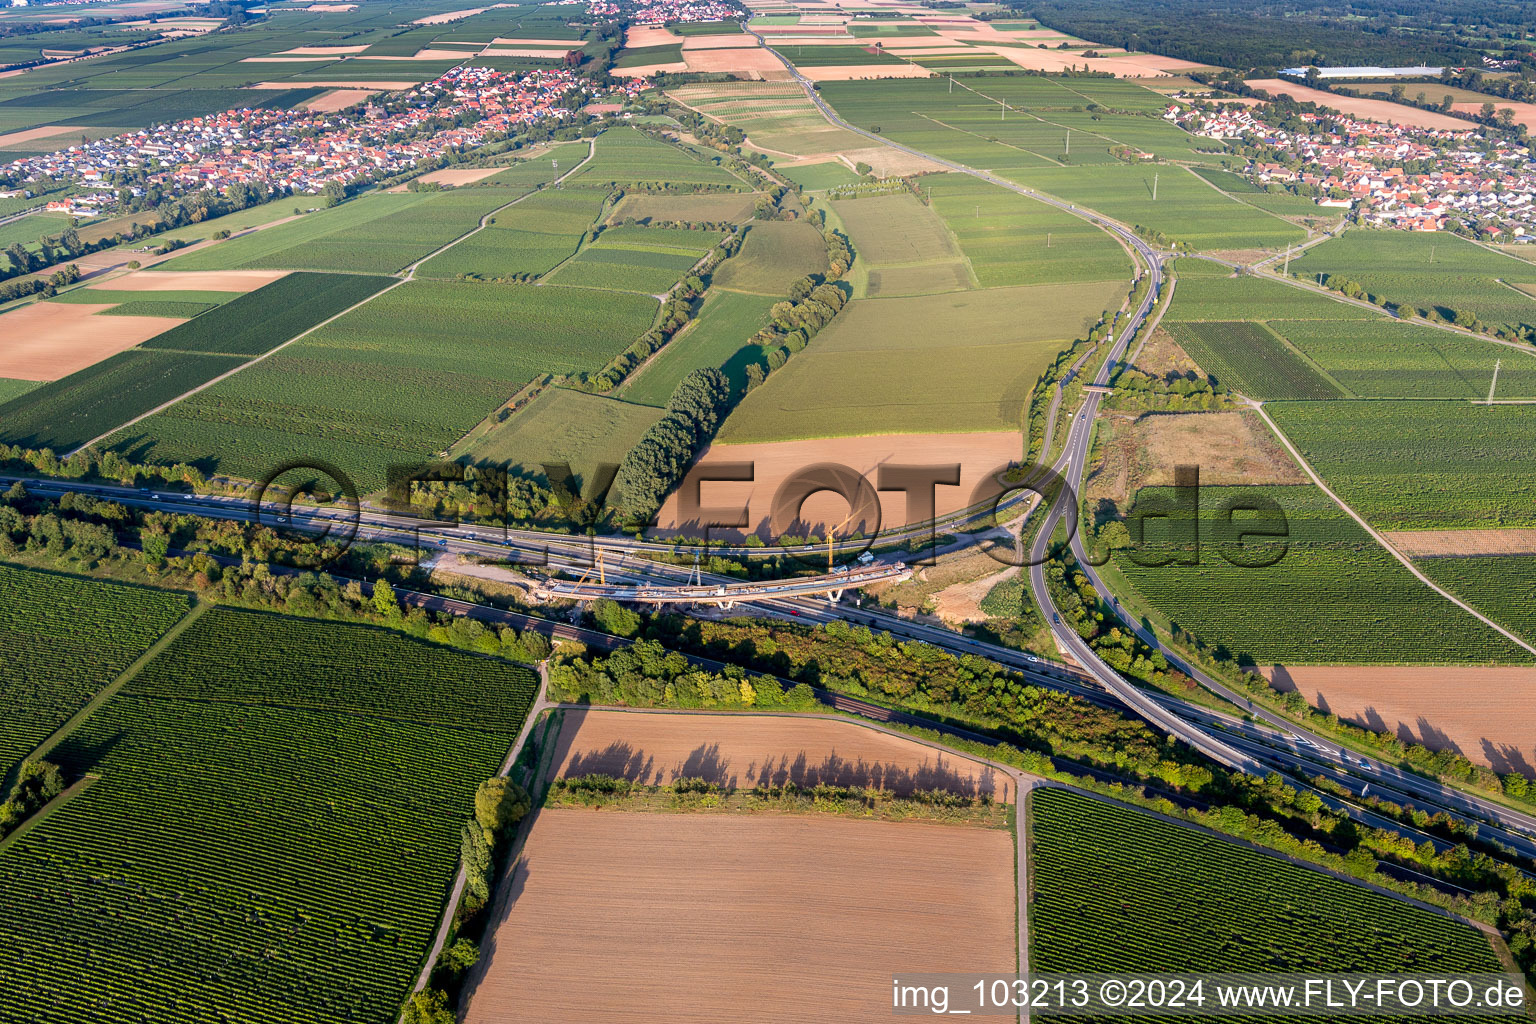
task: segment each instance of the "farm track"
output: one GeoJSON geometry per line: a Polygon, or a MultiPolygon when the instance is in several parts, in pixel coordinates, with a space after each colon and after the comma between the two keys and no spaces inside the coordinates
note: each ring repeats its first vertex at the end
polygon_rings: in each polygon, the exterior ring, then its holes
{"type": "Polygon", "coordinates": [[[97,693],[94,697],[27,755],[27,759],[34,760],[43,758],[135,677],[182,633],[214,606],[211,602],[199,600],[176,622],[119,675],[97,693]]]}
{"type": "MultiPolygon", "coordinates": [[[[538,193],[542,189],[533,189],[482,216],[478,225],[405,267],[398,275],[399,280],[259,355],[91,439],[71,452],[71,456],[90,447],[227,379],[266,360],[280,351],[414,279],[415,272],[422,264],[446,251],[485,228],[494,215],[538,193]]],[[[595,152],[595,140],[589,140],[589,152],[587,157],[553,180],[552,184],[558,184],[592,160],[595,152]]]]}

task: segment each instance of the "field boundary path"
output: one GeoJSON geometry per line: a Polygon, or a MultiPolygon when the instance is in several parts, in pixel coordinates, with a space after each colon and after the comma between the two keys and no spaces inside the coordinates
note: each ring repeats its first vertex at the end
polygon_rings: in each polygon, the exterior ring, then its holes
{"type": "Polygon", "coordinates": [[[1330,488],[1268,414],[1261,402],[1249,400],[1249,404],[1261,417],[1297,463],[1307,474],[1315,485],[1367,532],[1372,538],[1406,568],[1416,578],[1435,592],[1531,654],[1536,654],[1536,647],[1436,584],[1415,565],[1412,560],[1397,549],[1384,534],[1373,527],[1355,510],[1330,488]]]}
{"type": "MultiPolygon", "coordinates": [[[[107,438],[171,407],[271,357],[287,347],[414,279],[415,272],[421,265],[486,227],[491,217],[541,191],[535,188],[485,214],[478,225],[410,264],[399,273],[395,282],[261,354],[93,438],[69,453],[68,457],[99,443],[107,438]]],[[[592,160],[595,153],[595,137],[589,141],[588,156],[552,181],[556,185],[592,160]]]]}
{"type": "Polygon", "coordinates": [[[0,841],[0,855],[3,853],[62,806],[97,782],[101,777],[93,773],[87,773],[68,787],[21,823],[0,841]]]}
{"type": "MultiPolygon", "coordinates": [[[[425,989],[451,930],[467,881],[467,875],[461,859],[442,919],[412,991],[416,993],[425,989]]],[[[548,680],[547,662],[540,662],[536,668],[540,683],[523,725],[498,772],[496,777],[507,777],[531,734],[542,713],[553,706],[546,699],[548,680]]]]}
{"type": "Polygon", "coordinates": [[[204,614],[215,606],[212,602],[198,600],[180,619],[169,627],[156,641],[64,723],[38,745],[26,758],[32,760],[44,758],[55,747],[65,739],[99,708],[114,696],[182,633],[204,614]]]}

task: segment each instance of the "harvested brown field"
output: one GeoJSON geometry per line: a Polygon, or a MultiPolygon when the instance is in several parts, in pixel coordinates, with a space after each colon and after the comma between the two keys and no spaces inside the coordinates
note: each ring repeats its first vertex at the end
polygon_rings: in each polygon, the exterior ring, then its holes
{"type": "Polygon", "coordinates": [[[337,111],[361,102],[376,94],[378,90],[354,89],[336,89],[321,94],[302,104],[306,109],[317,112],[330,112],[337,111]]]}
{"type": "Polygon", "coordinates": [[[932,77],[934,73],[928,69],[913,65],[876,64],[872,65],[799,67],[798,69],[804,77],[813,81],[842,81],[905,78],[919,78],[932,77]]]}
{"type": "Polygon", "coordinates": [[[111,281],[87,286],[87,290],[97,288],[119,291],[194,291],[249,292],[284,277],[290,271],[282,270],[229,270],[225,271],[178,271],[134,272],[111,281]]]}
{"type": "Polygon", "coordinates": [[[1251,410],[1235,411],[1144,414],[1133,419],[1116,415],[1110,437],[1104,443],[1102,463],[1093,471],[1086,488],[1087,498],[1108,498],[1124,509],[1141,487],[1172,485],[1175,465],[1198,465],[1201,484],[1213,486],[1244,485],[1303,485],[1309,481],[1251,410]]]}
{"type": "Polygon", "coordinates": [[[61,378],[141,343],[185,321],[181,318],[138,316],[93,317],[116,304],[38,302],[12,309],[0,316],[0,331],[9,339],[0,349],[0,377],[47,382],[61,378]]]}
{"type": "Polygon", "coordinates": [[[466,1024],[602,1022],[612,1024],[652,1024],[657,1021],[889,1022],[891,971],[1013,971],[1016,964],[1013,838],[1008,831],[903,822],[870,822],[842,818],[635,813],[559,808],[540,811],[513,871],[484,948],[488,965],[470,994],[466,1024]]]}
{"type": "Polygon", "coordinates": [[[1258,670],[1282,692],[1298,691],[1312,704],[1374,730],[1391,732],[1406,742],[1422,743],[1435,750],[1450,749],[1502,774],[1513,770],[1536,778],[1536,668],[1479,666],[1271,666],[1258,670]]]}
{"type": "MultiPolygon", "coordinates": [[[[692,473],[703,473],[714,464],[750,462],[755,466],[754,482],[711,481],[700,485],[700,505],[706,509],[748,507],[748,532],[755,532],[766,540],[772,539],[771,518],[773,496],[784,481],[804,468],[830,462],[851,468],[876,486],[880,465],[960,466],[960,485],[935,487],[935,511],[941,516],[971,505],[974,491],[983,479],[1022,457],[1022,435],[1012,431],[966,433],[879,435],[738,444],[712,444],[705,452],[692,473]]],[[[847,502],[835,493],[823,492],[808,497],[799,516],[812,532],[824,537],[826,526],[841,522],[848,514],[847,502]]],[[[900,490],[880,492],[881,528],[895,528],[909,522],[905,498],[900,490]]],[[[699,516],[680,517],[676,492],[662,507],[658,527],[661,532],[676,531],[694,523],[699,516]]],[[[711,529],[711,537],[741,537],[742,531],[711,529]]],[[[857,523],[848,525],[849,531],[859,528],[857,523]]]]}
{"type": "Polygon", "coordinates": [[[329,12],[336,13],[347,13],[356,10],[357,4],[312,4],[304,9],[309,12],[325,13],[329,12]]]}
{"type": "Polygon", "coordinates": [[[625,48],[640,48],[653,46],[666,45],[683,42],[685,37],[676,34],[665,28],[656,26],[630,27],[625,34],[625,48]]]}
{"type": "Polygon", "coordinates": [[[670,73],[688,71],[688,65],[683,62],[672,62],[612,69],[610,73],[616,76],[625,77],[650,77],[660,72],[670,73]]]}
{"type": "Polygon", "coordinates": [[[769,72],[783,69],[783,64],[772,54],[761,47],[734,49],[684,49],[684,58],[689,70],[701,72],[733,72],[756,73],[769,72]]]}
{"type": "Polygon", "coordinates": [[[473,55],[465,51],[425,48],[410,56],[390,55],[360,55],[348,59],[367,61],[427,61],[460,60],[473,55]]]}
{"type": "Polygon", "coordinates": [[[1383,533],[1393,546],[1410,557],[1536,555],[1536,529],[1470,529],[1462,530],[1398,531],[1383,533]]]}
{"type": "MultiPolygon", "coordinates": [[[[46,125],[0,135],[0,149],[18,147],[22,144],[36,140],[81,131],[82,129],[72,126],[46,125]]],[[[83,129],[88,132],[92,129],[83,129]]]]}
{"type": "Polygon", "coordinates": [[[464,19],[491,9],[491,5],[478,8],[466,9],[435,14],[414,20],[411,24],[426,25],[433,25],[450,23],[464,19]]]}
{"type": "Polygon", "coordinates": [[[874,146],[869,148],[846,150],[840,154],[841,158],[851,166],[861,162],[869,164],[874,174],[883,177],[902,176],[942,171],[947,169],[928,158],[904,152],[888,146],[874,146]]]}
{"type": "Polygon", "coordinates": [[[1471,131],[1476,127],[1464,120],[1381,99],[1348,97],[1334,94],[1277,78],[1247,80],[1245,84],[1251,88],[1264,91],[1272,95],[1284,95],[1298,102],[1313,102],[1347,115],[1363,119],[1429,129],[1441,129],[1455,131],[1471,131]]]}
{"type": "Polygon", "coordinates": [[[488,168],[446,168],[431,172],[416,179],[422,182],[433,183],[455,186],[470,184],[497,173],[504,169],[500,167],[490,167],[488,168]]]}
{"type": "Polygon", "coordinates": [[[985,796],[1008,803],[1016,799],[1011,780],[982,763],[850,722],[784,716],[679,714],[596,710],[567,710],[552,762],[554,774],[561,777],[604,774],[650,785],[667,785],[679,778],[701,778],[733,789],[785,784],[872,787],[904,795],[917,791],[940,789],[970,797],[985,796]]]}
{"type": "Polygon", "coordinates": [[[1128,54],[1085,59],[1081,50],[1044,50],[1029,46],[985,46],[987,51],[1006,58],[1020,67],[1047,72],[1060,72],[1085,66],[1093,71],[1109,73],[1121,78],[1154,78],[1206,66],[1189,61],[1153,54],[1128,54]]]}

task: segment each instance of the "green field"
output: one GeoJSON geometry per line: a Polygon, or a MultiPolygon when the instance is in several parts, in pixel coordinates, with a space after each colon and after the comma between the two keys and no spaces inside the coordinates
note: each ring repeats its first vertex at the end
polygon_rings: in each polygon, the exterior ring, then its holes
{"type": "Polygon", "coordinates": [[[1148,112],[1165,104],[1159,96],[1130,82],[1031,76],[977,80],[971,88],[950,90],[944,78],[882,82],[821,82],[821,94],[849,121],[917,149],[995,173],[1106,214],[1128,224],[1141,224],[1201,249],[1283,245],[1304,238],[1302,229],[1226,195],[1178,166],[1124,164],[1109,153],[1113,147],[1126,146],[1176,160],[1205,160],[1193,146],[1205,143],[1158,119],[1132,114],[1087,111],[1088,104],[1148,112]]]}
{"type": "Polygon", "coordinates": [[[508,420],[453,454],[475,463],[522,468],[528,472],[542,476],[542,464],[566,463],[581,481],[599,464],[618,465],[635,442],[661,418],[662,410],[563,388],[549,388],[508,420]]]}
{"type": "Polygon", "coordinates": [[[141,316],[189,319],[196,317],[216,307],[214,303],[160,299],[152,299],[144,301],[119,305],[95,314],[103,316],[141,316]]]}
{"type": "Polygon", "coordinates": [[[681,42],[661,45],[642,47],[626,47],[618,56],[614,63],[614,67],[619,69],[641,67],[651,65],[680,63],[683,59],[681,42]]]}
{"type": "Polygon", "coordinates": [[[562,267],[550,280],[561,285],[608,289],[646,294],[666,293],[699,259],[698,255],[675,252],[649,252],[633,249],[589,246],[562,267]]]}
{"type": "Polygon", "coordinates": [[[1126,973],[1301,972],[1411,974],[1502,970],[1488,940],[1470,925],[1334,876],[1147,813],[1057,788],[1040,788],[1030,794],[1033,875],[1030,900],[1031,969],[1043,972],[1121,971],[1126,973]]]}
{"type": "Polygon", "coordinates": [[[1217,382],[1248,397],[1261,400],[1290,399],[1327,399],[1341,396],[1339,389],[1263,324],[1245,321],[1172,323],[1169,331],[1190,356],[1217,382]]]}
{"type": "Polygon", "coordinates": [[[1357,229],[1315,247],[1291,263],[1291,272],[1304,278],[1335,274],[1359,283],[1366,291],[1407,307],[1438,310],[1443,317],[1453,318],[1456,310],[1469,310],[1487,324],[1536,324],[1536,299],[1512,286],[1536,286],[1536,265],[1480,246],[1449,233],[1357,229]]]}
{"type": "Polygon", "coordinates": [[[1262,247],[1279,247],[1305,239],[1305,232],[1299,227],[1227,197],[1183,169],[1156,166],[1115,164],[1089,167],[1028,169],[1014,176],[1052,195],[1086,206],[1127,224],[1144,225],[1199,250],[1262,247]]]}
{"type": "Polygon", "coordinates": [[[385,193],[364,196],[343,205],[241,237],[171,260],[155,268],[166,270],[233,269],[256,268],[334,270],[374,273],[394,273],[476,227],[482,217],[516,197],[506,190],[466,188],[443,192],[385,193]]]}
{"type": "Polygon", "coordinates": [[[859,176],[838,161],[829,161],[809,164],[784,166],[776,168],[779,173],[807,191],[824,190],[860,181],[859,176]]]}
{"type": "Polygon", "coordinates": [[[769,310],[776,299],[770,296],[731,291],[717,287],[711,289],[694,321],[648,361],[618,392],[625,401],[661,408],[665,405],[682,379],[694,369],[710,367],[722,369],[739,392],[746,382],[746,364],[762,359],[763,349],[747,340],[770,322],[769,310]]]}
{"type": "Polygon", "coordinates": [[[875,265],[945,262],[959,259],[960,253],[943,220],[909,193],[904,192],[831,202],[832,207],[848,232],[859,258],[875,265]]]}
{"type": "Polygon", "coordinates": [[[728,289],[785,298],[793,283],[809,274],[825,273],[827,269],[826,244],[821,234],[808,220],[754,222],[748,229],[741,249],[735,256],[721,263],[713,275],[713,285],[728,289]]]}
{"type": "Polygon", "coordinates": [[[751,194],[731,193],[727,194],[657,195],[629,193],[611,211],[606,222],[617,225],[629,217],[641,222],[688,221],[742,223],[752,218],[756,199],[751,194]]]}
{"type": "Polygon", "coordinates": [[[7,1019],[73,1019],[109,1022],[230,1019],[327,1023],[392,1022],[426,952],[458,864],[460,825],[472,810],[475,786],[495,773],[530,706],[537,680],[525,668],[424,643],[387,630],[217,608],[201,617],[56,749],[55,756],[69,773],[96,772],[101,779],[60,807],[0,857],[0,943],[30,952],[9,962],[0,1012],[7,1019]]]}
{"type": "Polygon", "coordinates": [[[739,179],[715,163],[696,156],[677,146],[653,139],[631,127],[610,129],[599,136],[596,157],[567,180],[570,185],[593,187],[625,185],[643,188],[664,183],[675,189],[679,186],[708,186],[743,191],[747,186],[739,179]]]}
{"type": "Polygon", "coordinates": [[[608,229],[559,269],[551,279],[552,283],[655,294],[666,293],[701,259],[721,236],[718,232],[620,226],[608,229]]]}
{"type": "Polygon", "coordinates": [[[1532,434],[1530,407],[1522,405],[1483,405],[1464,401],[1354,402],[1280,403],[1269,408],[1273,419],[1330,487],[1378,529],[1395,530],[1520,527],[1536,527],[1536,462],[1529,453],[1532,434]]]}
{"type": "Polygon", "coordinates": [[[39,386],[40,382],[21,380],[9,378],[0,378],[0,403],[7,402],[39,386]]]}
{"type": "Polygon", "coordinates": [[[498,278],[521,274],[543,275],[570,257],[605,205],[605,195],[592,190],[564,189],[541,191],[496,214],[485,229],[469,237],[424,263],[419,271],[423,276],[451,278],[463,275],[498,278]]]}
{"type": "Polygon", "coordinates": [[[1497,362],[1499,369],[1497,398],[1528,398],[1536,396],[1536,354],[1438,329],[1380,317],[1368,322],[1273,321],[1268,325],[1325,370],[1333,379],[1361,398],[1451,398],[1486,399],[1497,362]]]}
{"type": "MultiPolygon", "coordinates": [[[[1188,516],[1148,520],[1146,560],[1197,557],[1199,564],[1138,565],[1124,547],[1113,554],[1111,566],[1163,616],[1204,643],[1244,665],[1529,662],[1525,653],[1424,586],[1318,489],[1311,487],[1205,487],[1199,489],[1201,544],[1198,554],[1169,534],[1176,525],[1188,530],[1188,516]],[[1287,535],[1282,539],[1249,538],[1239,558],[1253,562],[1279,559],[1269,566],[1235,565],[1222,555],[1221,508],[1225,502],[1252,496],[1276,500],[1287,521],[1287,535]]],[[[1274,411],[1306,409],[1332,420],[1356,403],[1277,403],[1274,411]]],[[[1142,489],[1138,501],[1158,490],[1142,489]]],[[[1331,486],[1339,484],[1318,467],[1331,486]]],[[[1252,514],[1234,516],[1238,524],[1252,514]]]]}
{"type": "MultiPolygon", "coordinates": [[[[690,107],[739,128],[747,134],[752,145],[766,149],[774,160],[782,154],[804,156],[850,152],[865,147],[869,144],[853,133],[831,124],[798,85],[791,82],[708,82],[668,88],[668,94],[690,107]]],[[[830,165],[807,165],[803,167],[780,167],[783,173],[798,181],[800,172],[830,165]]],[[[817,172],[819,177],[834,173],[828,169],[817,172]]],[[[849,181],[857,179],[844,169],[849,181]]],[[[828,187],[824,185],[809,185],[805,187],[828,187]]]]}
{"type": "Polygon", "coordinates": [[[651,325],[658,303],[648,296],[568,288],[411,281],[391,291],[270,358],[110,439],[114,449],[157,462],[194,461],[212,470],[254,479],[281,461],[304,455],[324,457],[351,474],[366,491],[383,486],[388,465],[416,461],[449,447],[536,376],[597,370],[651,325]]]}
{"type": "Polygon", "coordinates": [[[720,431],[720,441],[743,442],[871,434],[1019,430],[1028,394],[1048,364],[1096,322],[1102,309],[1119,307],[1126,289],[1121,281],[1083,284],[1001,288],[916,297],[854,300],[801,352],[744,399],[720,431]]]}
{"type": "Polygon", "coordinates": [[[145,651],[188,610],[188,600],[176,594],[0,565],[0,587],[7,599],[0,603],[0,696],[7,711],[0,719],[0,778],[65,722],[145,651]]]}
{"type": "Polygon", "coordinates": [[[799,45],[778,43],[773,47],[798,67],[845,66],[906,63],[901,59],[889,53],[855,45],[842,46],[834,45],[799,45]]]}
{"type": "Polygon", "coordinates": [[[35,253],[39,250],[38,242],[41,236],[57,236],[69,228],[73,219],[66,214],[41,212],[29,215],[0,225],[0,249],[4,249],[16,243],[22,244],[35,253]]]}
{"type": "Polygon", "coordinates": [[[1520,556],[1423,558],[1415,563],[1428,577],[1478,610],[1530,642],[1536,643],[1536,556],[1520,556]]]}
{"type": "Polygon", "coordinates": [[[949,173],[922,177],[920,183],[934,210],[953,234],[982,287],[1095,281],[1130,275],[1130,258],[1110,234],[1075,216],[1025,196],[966,175],[949,173]]]}
{"type": "MultiPolygon", "coordinates": [[[[1256,277],[1198,276],[1181,279],[1177,284],[1173,301],[1165,318],[1169,321],[1304,320],[1378,320],[1383,315],[1371,310],[1337,301],[1305,289],[1256,277]]],[[[1351,330],[1355,325],[1341,326],[1341,330],[1351,330]]]]}
{"type": "Polygon", "coordinates": [[[523,157],[504,169],[475,183],[471,187],[506,187],[529,188],[551,181],[555,175],[572,170],[589,155],[589,147],[587,142],[569,142],[555,145],[536,156],[523,157]]]}
{"type": "Polygon", "coordinates": [[[0,441],[35,448],[52,448],[61,453],[71,451],[120,425],[247,361],[240,357],[212,355],[194,355],[141,348],[127,350],[59,380],[42,384],[0,406],[0,441]]]}
{"type": "Polygon", "coordinates": [[[144,343],[144,348],[210,354],[257,356],[365,300],[394,282],[393,277],[295,272],[218,307],[216,311],[165,332],[144,343]]]}
{"type": "Polygon", "coordinates": [[[118,304],[112,312],[118,315],[150,315],[137,310],[130,312],[127,307],[153,306],[164,303],[183,303],[209,307],[222,304],[238,297],[244,293],[191,290],[122,291],[89,287],[74,289],[61,293],[47,301],[71,304],[88,304],[109,303],[118,304]]]}

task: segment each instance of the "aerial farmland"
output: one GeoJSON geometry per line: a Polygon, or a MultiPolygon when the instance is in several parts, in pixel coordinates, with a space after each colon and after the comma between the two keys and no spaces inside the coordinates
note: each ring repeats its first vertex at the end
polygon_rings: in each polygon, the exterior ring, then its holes
{"type": "MultiPolygon", "coordinates": [[[[1536,976],[1536,429],[1536,165],[1526,128],[1536,66],[1520,16],[1495,5],[1225,6],[1205,0],[1019,0],[949,7],[889,0],[523,0],[466,8],[439,0],[35,1],[0,8],[0,1022],[350,1024],[883,1020],[895,1013],[1055,1018],[1071,985],[1098,986],[1089,1019],[1129,1019],[1103,982],[1287,988],[1297,1021],[1341,1016],[1311,1003],[1309,983],[1451,979],[1480,994],[1465,1019],[1516,1022],[1536,976]]],[[[1348,1017],[1407,1022],[1418,1009],[1390,1000],[1348,1017]]]]}

